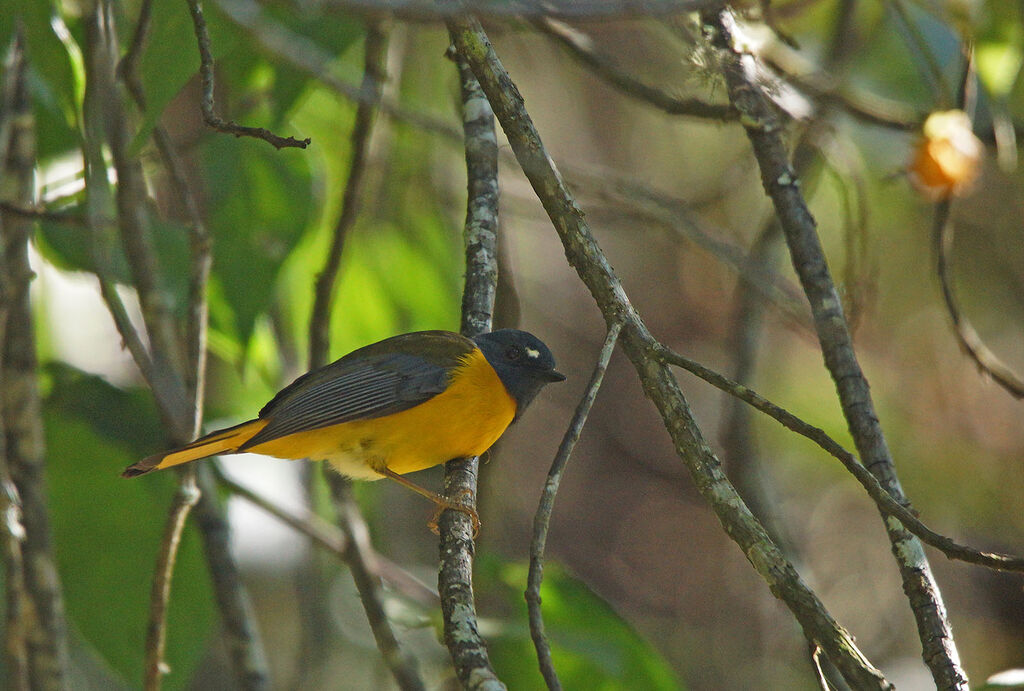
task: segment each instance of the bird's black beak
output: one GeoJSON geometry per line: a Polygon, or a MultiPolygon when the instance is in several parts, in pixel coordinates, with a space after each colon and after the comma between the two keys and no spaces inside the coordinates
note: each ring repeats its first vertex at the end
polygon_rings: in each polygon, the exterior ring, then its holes
{"type": "Polygon", "coordinates": [[[549,382],[558,382],[566,380],[566,376],[556,370],[545,370],[540,373],[542,379],[549,382]]]}

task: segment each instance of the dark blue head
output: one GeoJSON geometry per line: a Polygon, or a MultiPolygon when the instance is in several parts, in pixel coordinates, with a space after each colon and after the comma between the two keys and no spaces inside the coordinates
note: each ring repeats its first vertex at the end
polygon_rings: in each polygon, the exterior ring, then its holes
{"type": "Polygon", "coordinates": [[[515,399],[517,407],[516,414],[517,419],[544,385],[554,382],[563,381],[567,378],[555,369],[555,361],[549,348],[541,341],[530,333],[513,329],[503,329],[480,335],[474,339],[489,363],[495,370],[511,396],[515,399]]]}

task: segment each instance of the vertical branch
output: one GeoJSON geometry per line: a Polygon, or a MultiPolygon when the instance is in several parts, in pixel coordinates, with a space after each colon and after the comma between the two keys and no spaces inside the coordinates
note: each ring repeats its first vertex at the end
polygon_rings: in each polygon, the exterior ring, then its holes
{"type": "MultiPolygon", "coordinates": [[[[28,247],[33,222],[26,218],[5,214],[0,219],[3,324],[0,345],[0,412],[3,453],[4,505],[5,562],[13,569],[6,574],[9,611],[7,637],[10,680],[15,687],[27,683],[33,688],[56,689],[66,688],[68,665],[67,634],[61,582],[54,558],[44,484],[45,449],[29,286],[34,274],[29,266],[28,247]]],[[[4,154],[0,163],[0,200],[31,208],[34,201],[35,129],[26,79],[24,45],[19,31],[5,62],[0,107],[0,150],[4,154]]]]}
{"type": "MultiPolygon", "coordinates": [[[[310,321],[310,368],[325,366],[329,358],[331,308],[345,240],[357,220],[371,142],[379,104],[387,75],[388,28],[384,21],[372,23],[368,26],[364,49],[364,74],[360,91],[368,97],[358,102],[354,126],[350,138],[352,151],[348,177],[342,199],[342,210],[335,227],[326,262],[315,283],[313,308],[310,321]]],[[[425,688],[415,659],[402,650],[385,612],[378,574],[366,524],[351,493],[350,481],[325,467],[326,476],[334,504],[338,522],[346,539],[342,557],[351,572],[378,648],[386,665],[403,691],[421,690],[425,688]]]]}
{"type": "MultiPolygon", "coordinates": [[[[742,121],[760,167],[763,185],[774,205],[785,235],[793,263],[809,301],[826,365],[835,382],[843,412],[863,462],[897,501],[906,503],[874,406],[866,379],[857,360],[839,296],[831,277],[816,230],[816,224],[803,198],[796,175],[788,160],[788,152],[779,134],[780,126],[766,96],[752,75],[753,57],[738,52],[732,45],[733,17],[728,10],[704,12],[702,19],[712,45],[718,49],[731,102],[743,113],[742,121]]],[[[907,595],[916,619],[924,658],[939,689],[966,689],[966,677],[961,667],[951,629],[938,587],[920,542],[895,519],[888,516],[885,523],[907,595]]]]}
{"type": "MultiPolygon", "coordinates": [[[[4,680],[9,688],[19,691],[28,691],[31,687],[28,645],[28,635],[31,624],[30,614],[32,605],[26,589],[22,544],[25,538],[20,498],[10,472],[6,451],[4,407],[0,401],[0,521],[5,597],[3,639],[5,675],[4,680]]],[[[0,86],[0,161],[5,168],[11,146],[11,133],[15,126],[15,105],[23,91],[25,62],[24,39],[19,30],[10,46],[4,60],[4,78],[0,86]]],[[[8,284],[6,271],[0,271],[0,344],[6,343],[6,330],[11,288],[8,284]]],[[[0,392],[6,388],[2,362],[0,358],[0,392]]],[[[0,266],[6,266],[4,244],[0,240],[0,266]]],[[[0,211],[0,234],[8,220],[7,215],[0,211]]],[[[0,198],[6,205],[8,192],[0,186],[0,198]]]]}
{"type": "Polygon", "coordinates": [[[162,678],[168,671],[164,658],[166,643],[166,625],[171,583],[181,538],[188,515],[199,499],[199,493],[195,481],[195,469],[190,467],[182,472],[179,485],[169,509],[151,587],[149,614],[145,646],[144,691],[160,691],[162,678]]]}
{"type": "MultiPolygon", "coordinates": [[[[498,153],[493,114],[486,97],[462,56],[454,53],[460,81],[467,171],[467,210],[464,235],[466,262],[466,273],[462,304],[461,331],[465,336],[473,337],[491,330],[497,282],[498,176],[498,153]]],[[[479,635],[472,580],[473,559],[475,551],[473,522],[466,513],[448,510],[442,513],[439,520],[440,546],[439,592],[441,599],[445,638],[458,678],[466,689],[505,689],[491,666],[485,643],[479,635]]],[[[463,458],[448,461],[445,467],[445,491],[448,497],[458,497],[460,502],[476,508],[479,458],[463,458]]]]}
{"type": "Polygon", "coordinates": [[[358,216],[373,128],[387,75],[387,28],[383,23],[375,22],[368,25],[364,51],[364,74],[360,90],[367,98],[359,100],[351,137],[351,158],[348,177],[343,194],[341,214],[335,225],[330,248],[324,267],[317,277],[314,292],[314,301],[310,323],[310,367],[315,368],[327,364],[330,348],[330,317],[336,283],[345,241],[358,216]]]}
{"type": "Polygon", "coordinates": [[[565,467],[578,440],[602,382],[622,327],[622,322],[617,322],[609,329],[586,391],[577,408],[569,427],[566,431],[550,468],[547,479],[534,520],[530,552],[529,569],[525,597],[528,609],[530,630],[536,651],[541,672],[550,690],[555,691],[562,688],[552,661],[550,647],[547,640],[541,608],[540,590],[543,577],[543,562],[547,536],[555,499],[565,467]]]}
{"type": "Polygon", "coordinates": [[[623,322],[622,342],[648,396],[656,406],[681,460],[685,463],[700,494],[711,507],[728,534],[775,595],[785,603],[803,629],[806,637],[821,646],[831,657],[847,681],[859,689],[890,688],[883,675],[860,652],[849,633],[839,625],[782,554],[736,492],[701,433],[674,376],[658,358],[658,344],[643,323],[591,231],[583,215],[546,150],[519,93],[478,22],[471,18],[449,18],[449,29],[457,49],[480,82],[520,164],[558,233],[569,261],[589,289],[608,325],[623,322]]]}

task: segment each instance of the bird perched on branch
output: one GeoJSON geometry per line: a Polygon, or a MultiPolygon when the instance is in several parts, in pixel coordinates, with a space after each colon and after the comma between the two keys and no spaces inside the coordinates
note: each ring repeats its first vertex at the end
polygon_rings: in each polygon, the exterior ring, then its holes
{"type": "Polygon", "coordinates": [[[465,511],[479,524],[474,510],[421,487],[402,476],[461,457],[478,456],[490,448],[546,384],[564,380],[548,347],[531,333],[505,328],[470,339],[448,331],[425,331],[398,335],[353,351],[335,362],[301,376],[277,394],[253,420],[210,433],[182,447],[152,455],[128,467],[121,475],[128,478],[220,454],[251,452],[282,458],[328,461],[340,473],[359,480],[390,478],[435,502],[439,511],[449,508],[465,511]]]}

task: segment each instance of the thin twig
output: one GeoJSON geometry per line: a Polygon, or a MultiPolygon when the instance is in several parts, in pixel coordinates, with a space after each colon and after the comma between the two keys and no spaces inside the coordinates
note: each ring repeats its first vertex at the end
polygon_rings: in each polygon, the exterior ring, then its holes
{"type": "Polygon", "coordinates": [[[145,110],[145,101],[143,89],[138,74],[138,66],[149,32],[151,21],[153,0],[142,0],[139,7],[139,12],[128,50],[118,63],[116,71],[118,76],[124,81],[140,109],[145,110]]]}
{"type": "Polygon", "coordinates": [[[164,660],[167,612],[170,599],[170,589],[178,548],[188,515],[200,497],[195,481],[195,468],[190,466],[181,471],[182,477],[169,509],[151,587],[149,618],[145,647],[146,655],[144,670],[144,688],[148,691],[158,691],[162,684],[162,678],[169,670],[164,660]]]}
{"type": "MultiPolygon", "coordinates": [[[[867,380],[858,362],[838,292],[832,280],[813,220],[788,157],[788,149],[780,135],[781,127],[762,86],[751,76],[757,72],[753,57],[733,47],[734,17],[729,10],[703,13],[701,23],[712,46],[717,50],[731,101],[744,114],[741,119],[760,168],[763,186],[771,199],[785,235],[794,267],[809,300],[826,366],[836,384],[840,403],[861,458],[886,489],[899,503],[907,504],[873,403],[867,380]]],[[[963,672],[939,589],[919,540],[893,520],[885,520],[886,527],[923,646],[923,657],[940,689],[966,688],[966,677],[963,672]]]]}
{"type": "Polygon", "coordinates": [[[1019,399],[1024,398],[1024,381],[989,348],[968,319],[962,312],[952,284],[949,265],[949,260],[953,243],[954,225],[951,216],[951,200],[943,200],[935,204],[933,232],[933,250],[935,254],[937,274],[945,305],[951,319],[954,333],[961,348],[976,364],[981,371],[990,376],[993,380],[1014,397],[1019,399]]]}
{"type": "Polygon", "coordinates": [[[902,28],[908,38],[909,48],[912,55],[917,58],[917,62],[921,75],[931,85],[936,101],[947,106],[953,103],[952,95],[942,68],[927,39],[916,22],[911,18],[902,0],[887,0],[885,5],[890,8],[897,21],[896,25],[902,28]]]}
{"type": "MultiPolygon", "coordinates": [[[[153,127],[152,136],[174,191],[180,200],[188,220],[190,259],[190,278],[185,341],[186,345],[185,386],[195,412],[194,433],[200,428],[202,407],[205,391],[205,375],[208,316],[207,288],[212,262],[209,234],[197,200],[197,194],[165,128],[158,124],[153,127]]],[[[146,99],[138,72],[138,64],[148,36],[151,18],[152,0],[142,0],[129,49],[117,65],[117,72],[141,112],[146,109],[146,99]]]]}
{"type": "Polygon", "coordinates": [[[574,185],[585,183],[588,190],[621,206],[635,217],[654,221],[670,230],[675,237],[686,239],[707,252],[724,266],[736,273],[738,280],[750,286],[779,309],[790,322],[811,329],[797,286],[776,272],[756,262],[738,246],[720,238],[724,233],[699,217],[685,201],[651,189],[635,180],[618,175],[610,171],[587,172],[574,170],[571,179],[574,185]]]}
{"type": "MultiPolygon", "coordinates": [[[[111,3],[99,1],[87,24],[88,47],[89,131],[92,136],[86,141],[87,181],[99,187],[90,188],[89,217],[94,229],[94,263],[102,294],[124,339],[155,395],[165,420],[178,440],[191,438],[198,428],[198,406],[186,401],[187,396],[175,371],[177,347],[171,311],[159,291],[157,262],[148,237],[145,182],[137,159],[129,155],[127,117],[114,81],[117,45],[111,3]],[[104,135],[110,146],[118,176],[117,209],[124,250],[132,271],[152,349],[150,355],[129,319],[115,287],[108,277],[112,251],[109,227],[99,220],[102,208],[109,204],[105,167],[99,147],[104,135]]],[[[164,660],[170,587],[180,539],[188,514],[199,498],[194,479],[194,469],[181,474],[178,490],[170,506],[152,580],[145,653],[144,686],[149,691],[159,690],[167,670],[164,660]]],[[[136,99],[142,104],[141,88],[130,71],[124,77],[135,85],[136,99]]],[[[143,26],[136,33],[140,50],[145,31],[143,26]]]]}
{"type": "Polygon", "coordinates": [[[53,211],[39,205],[23,206],[5,201],[0,203],[0,212],[14,216],[18,216],[27,219],[79,226],[86,226],[87,222],[84,216],[80,214],[57,211],[53,211]]]}
{"type": "MultiPolygon", "coordinates": [[[[153,129],[153,137],[175,191],[181,200],[189,218],[190,260],[189,316],[186,339],[185,387],[193,412],[191,437],[200,430],[205,377],[207,309],[206,291],[211,264],[208,235],[195,197],[179,159],[174,151],[169,136],[162,126],[158,125],[153,129]]],[[[155,691],[161,688],[163,675],[168,671],[164,660],[170,588],[181,538],[189,513],[200,498],[194,467],[187,467],[179,474],[177,490],[170,505],[152,582],[147,632],[144,688],[155,691]]],[[[120,61],[117,71],[141,111],[145,109],[145,95],[137,73],[137,65],[148,34],[152,0],[143,0],[128,53],[120,61]]],[[[111,290],[110,282],[105,282],[104,290],[111,290]]]]}
{"type": "Polygon", "coordinates": [[[310,367],[318,367],[327,363],[330,347],[330,324],[331,308],[345,240],[357,220],[371,141],[377,112],[387,74],[387,26],[378,22],[368,26],[364,50],[364,73],[360,93],[369,94],[370,98],[358,101],[354,124],[350,137],[351,158],[346,183],[342,197],[342,209],[334,228],[330,248],[323,268],[316,278],[312,313],[310,319],[310,367]]]}
{"type": "Polygon", "coordinates": [[[890,688],[886,680],[859,651],[850,635],[834,620],[812,590],[802,580],[791,563],[787,561],[735,491],[701,433],[671,371],[655,357],[655,342],[624,290],[542,142],[518,92],[478,22],[472,19],[453,19],[448,21],[457,49],[472,68],[490,102],[521,165],[558,233],[569,261],[592,294],[608,325],[623,322],[622,342],[648,396],[656,405],[680,459],[685,463],[698,490],[716,514],[730,538],[736,542],[773,594],[788,606],[804,630],[805,636],[825,649],[846,678],[859,688],[890,688]]]}
{"type": "Polygon", "coordinates": [[[214,62],[210,45],[210,40],[200,0],[187,0],[192,18],[200,55],[200,70],[202,81],[201,111],[205,123],[216,130],[239,137],[246,136],[265,140],[277,149],[288,148],[298,148],[305,149],[312,141],[308,138],[300,140],[291,137],[282,137],[264,128],[243,126],[231,121],[225,120],[216,114],[214,108],[214,62]]]}
{"type": "Polygon", "coordinates": [[[912,533],[950,558],[975,564],[998,570],[1024,572],[1024,557],[986,552],[959,544],[927,527],[913,512],[885,490],[878,480],[858,459],[822,430],[806,422],[742,384],[735,382],[687,357],[660,345],[656,349],[660,357],[666,362],[684,369],[710,384],[772,418],[788,429],[807,438],[841,462],[846,469],[863,487],[882,512],[899,520],[912,533]]]}
{"type": "Polygon", "coordinates": [[[348,12],[373,16],[384,13],[407,22],[425,22],[432,23],[469,12],[481,17],[503,18],[548,16],[565,19],[605,21],[617,19],[664,17],[694,11],[704,7],[721,5],[723,0],[575,0],[571,2],[550,2],[546,0],[517,0],[498,2],[491,0],[461,0],[457,2],[439,2],[435,0],[403,0],[399,3],[392,0],[328,0],[327,6],[348,12]]]}
{"type": "MultiPolygon", "coordinates": [[[[467,175],[467,206],[464,235],[466,269],[462,300],[461,333],[472,338],[491,330],[498,276],[497,235],[499,219],[498,152],[493,113],[477,81],[461,56],[450,49],[448,55],[454,59],[459,77],[467,175]]],[[[464,688],[492,691],[506,688],[493,670],[485,643],[479,633],[472,577],[473,562],[475,550],[473,521],[465,512],[448,510],[442,513],[438,520],[440,564],[438,580],[444,623],[444,635],[457,675],[464,688]]],[[[448,497],[473,508],[477,505],[479,458],[452,459],[446,463],[444,476],[445,492],[448,497]]]]}
{"type": "MultiPolygon", "coordinates": [[[[347,538],[339,528],[325,521],[315,514],[310,514],[304,517],[297,516],[274,502],[228,477],[214,464],[214,475],[218,483],[233,494],[256,506],[308,538],[315,544],[340,558],[344,558],[347,547],[347,538]]],[[[418,578],[381,554],[374,552],[373,563],[376,567],[376,574],[405,596],[425,606],[437,606],[439,600],[437,592],[418,578]]]]}
{"type": "Polygon", "coordinates": [[[535,28],[557,41],[579,62],[623,94],[659,109],[669,114],[719,121],[730,121],[738,118],[738,112],[727,105],[707,103],[698,99],[676,97],[649,85],[621,70],[606,57],[596,52],[589,37],[566,23],[545,16],[536,18],[532,22],[535,28]]]}
{"type": "Polygon", "coordinates": [[[310,38],[292,30],[280,22],[276,21],[264,12],[262,6],[250,0],[214,0],[227,17],[249,33],[262,49],[292,67],[317,80],[330,90],[345,98],[358,102],[378,102],[377,107],[382,114],[401,122],[406,122],[424,131],[438,134],[450,141],[462,143],[462,132],[443,119],[418,112],[404,107],[391,99],[375,97],[374,90],[365,90],[358,85],[347,82],[334,75],[330,69],[335,57],[310,38]]]}
{"type": "Polygon", "coordinates": [[[525,594],[531,634],[537,654],[540,670],[549,689],[556,691],[562,688],[552,661],[550,646],[547,639],[541,607],[541,587],[543,576],[543,561],[550,520],[563,473],[573,449],[578,441],[602,382],[623,325],[617,322],[612,325],[607,334],[587,388],[577,407],[573,418],[563,437],[549,471],[534,520],[530,551],[530,561],[525,594]]]}

